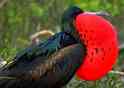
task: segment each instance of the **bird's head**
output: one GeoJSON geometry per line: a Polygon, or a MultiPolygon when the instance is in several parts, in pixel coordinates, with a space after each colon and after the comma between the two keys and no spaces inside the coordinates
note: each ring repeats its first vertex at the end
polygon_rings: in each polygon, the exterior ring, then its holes
{"type": "Polygon", "coordinates": [[[77,6],[74,6],[70,7],[66,10],[65,10],[63,15],[62,16],[61,25],[62,29],[61,27],[62,31],[64,31],[71,34],[78,40],[79,38],[77,30],[75,30],[75,25],[76,27],[75,23],[76,19],[79,14],[91,15],[95,15],[105,17],[110,17],[110,14],[104,11],[92,12],[84,11],[78,7],[77,6]]]}
{"type": "Polygon", "coordinates": [[[79,39],[78,36],[79,38],[77,31],[75,29],[75,20],[77,16],[78,15],[82,13],[84,13],[82,12],[84,11],[79,8],[75,6],[71,7],[69,7],[64,13],[62,16],[61,24],[62,30],[63,31],[64,31],[71,34],[77,39],[79,39]]]}
{"type": "Polygon", "coordinates": [[[112,68],[112,67],[116,60],[118,55],[118,46],[117,35],[114,26],[107,20],[102,17],[103,16],[109,16],[109,14],[105,12],[86,12],[77,7],[70,7],[72,8],[68,8],[64,13],[62,19],[62,31],[69,33],[77,40],[79,40],[80,43],[86,46],[86,54],[85,58],[82,59],[82,64],[77,71],[77,73],[76,73],[79,78],[86,80],[94,80],[99,79],[108,73],[112,68]]]}

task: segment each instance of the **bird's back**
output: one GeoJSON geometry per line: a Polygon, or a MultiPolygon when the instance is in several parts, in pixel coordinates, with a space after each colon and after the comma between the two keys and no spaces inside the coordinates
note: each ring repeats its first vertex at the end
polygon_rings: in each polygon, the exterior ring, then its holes
{"type": "Polygon", "coordinates": [[[6,67],[0,71],[0,76],[4,76],[16,78],[14,79],[0,79],[0,87],[4,88],[8,88],[12,87],[17,88],[26,88],[30,86],[32,86],[29,88],[40,88],[38,87],[47,88],[51,88],[55,87],[58,88],[66,84],[72,77],[80,65],[82,61],[83,56],[85,55],[85,51],[84,47],[80,44],[77,44],[77,43],[72,36],[69,35],[64,33],[60,33],[54,36],[44,43],[42,43],[36,46],[32,47],[30,47],[21,52],[20,54],[18,53],[13,63],[6,67]]]}

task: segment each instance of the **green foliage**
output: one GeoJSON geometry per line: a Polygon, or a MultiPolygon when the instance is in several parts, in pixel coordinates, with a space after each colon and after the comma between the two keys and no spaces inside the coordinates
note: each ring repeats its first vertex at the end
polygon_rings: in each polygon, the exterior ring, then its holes
{"type": "Polygon", "coordinates": [[[73,78],[69,84],[68,84],[66,88],[123,88],[124,85],[122,81],[119,79],[117,78],[121,78],[117,75],[111,75],[111,77],[109,73],[107,76],[99,80],[95,81],[81,81],[77,79],[76,78],[76,77],[73,78]]]}
{"type": "Polygon", "coordinates": [[[113,14],[114,15],[120,15],[122,10],[123,10],[124,6],[124,1],[122,0],[73,0],[74,5],[76,5],[80,7],[85,10],[96,11],[100,10],[104,10],[109,12],[113,14]]]}
{"type": "Polygon", "coordinates": [[[32,16],[42,17],[41,16],[43,15],[44,11],[43,12],[44,9],[40,7],[37,3],[31,3],[30,7],[32,12],[32,16]]]}
{"type": "MultiPolygon", "coordinates": [[[[36,31],[38,31],[37,29],[37,25],[40,23],[42,27],[42,28],[46,28],[50,29],[55,30],[55,26],[58,26],[60,22],[61,16],[61,15],[66,7],[67,8],[70,5],[76,5],[80,7],[86,11],[94,11],[105,10],[114,15],[119,15],[123,12],[124,6],[124,1],[122,0],[62,0],[64,1],[56,0],[50,0],[52,1],[46,0],[36,0],[38,1],[32,0],[11,0],[13,1],[9,1],[1,8],[0,13],[0,20],[1,18],[0,24],[2,25],[0,28],[1,31],[2,29],[2,33],[0,33],[1,41],[0,45],[3,46],[4,46],[5,42],[4,39],[8,39],[9,42],[11,42],[12,47],[14,42],[18,42],[17,39],[11,40],[14,36],[14,35],[18,37],[23,37],[24,41],[29,36],[36,31]],[[10,35],[10,37],[7,36],[10,35]],[[18,36],[17,34],[18,32],[18,36]]],[[[22,45],[24,44],[19,44],[22,45]]]]}
{"type": "Polygon", "coordinates": [[[10,46],[8,49],[7,47],[3,49],[0,49],[0,54],[2,58],[8,62],[10,62],[14,57],[17,51],[17,49],[15,48],[11,48],[10,50],[10,46]]]}
{"type": "Polygon", "coordinates": [[[124,68],[124,48],[123,46],[120,50],[120,53],[119,58],[117,62],[118,68],[123,70],[124,68]]]}

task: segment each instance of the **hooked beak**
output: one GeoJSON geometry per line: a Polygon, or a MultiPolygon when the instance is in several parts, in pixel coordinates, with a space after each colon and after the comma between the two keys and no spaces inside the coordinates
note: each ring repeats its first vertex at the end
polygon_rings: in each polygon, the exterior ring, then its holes
{"type": "Polygon", "coordinates": [[[97,12],[84,12],[84,14],[88,14],[101,16],[110,17],[112,16],[107,12],[105,11],[99,11],[97,12]]]}

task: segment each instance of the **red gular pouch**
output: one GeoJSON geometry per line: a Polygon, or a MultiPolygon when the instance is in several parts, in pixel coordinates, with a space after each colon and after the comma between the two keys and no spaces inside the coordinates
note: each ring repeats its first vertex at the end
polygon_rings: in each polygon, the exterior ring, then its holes
{"type": "Polygon", "coordinates": [[[97,80],[101,78],[107,74],[112,68],[115,63],[118,56],[118,51],[119,51],[118,47],[117,34],[115,29],[110,22],[106,20],[100,16],[95,15],[91,14],[83,14],[83,13],[79,15],[76,18],[75,25],[76,23],[76,30],[78,31],[80,38],[81,42],[82,40],[85,45],[86,45],[87,49],[86,57],[85,58],[82,62],[82,64],[77,71],[76,75],[81,79],[86,80],[97,80]]]}

